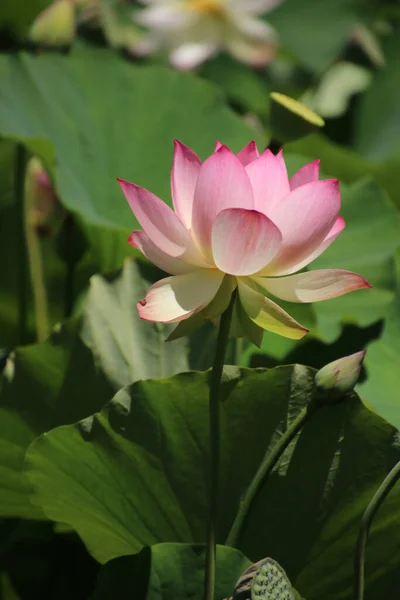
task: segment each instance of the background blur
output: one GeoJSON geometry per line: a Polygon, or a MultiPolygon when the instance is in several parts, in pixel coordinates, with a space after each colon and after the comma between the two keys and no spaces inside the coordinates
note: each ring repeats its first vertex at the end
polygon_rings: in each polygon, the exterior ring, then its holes
{"type": "MultiPolygon", "coordinates": [[[[40,511],[29,504],[24,484],[15,473],[21,466],[24,449],[38,433],[90,414],[111,397],[113,390],[138,377],[160,376],[159,367],[149,355],[144,373],[129,355],[131,344],[144,344],[150,333],[136,319],[135,302],[158,273],[141,261],[139,273],[122,264],[136,253],[125,241],[137,224],[116,183],[117,176],[142,185],[170,203],[169,177],[174,137],[189,145],[203,158],[211,153],[217,138],[236,151],[255,138],[260,150],[271,142],[270,91],[278,91],[301,101],[325,118],[324,129],[285,144],[284,153],[290,172],[319,157],[323,176],[340,179],[346,229],[334,245],[313,263],[313,267],[351,269],[365,276],[375,288],[314,305],[292,305],[289,312],[312,331],[301,344],[266,333],[261,350],[247,343],[232,349],[231,358],[243,365],[268,366],[298,362],[317,367],[346,354],[367,348],[365,367],[358,391],[364,402],[400,428],[398,401],[400,352],[400,2],[393,0],[285,0],[265,17],[278,34],[279,45],[270,64],[254,69],[222,53],[188,74],[171,68],[166,51],[144,52],[145,30],[134,23],[132,15],[144,6],[123,0],[67,0],[54,18],[33,29],[36,17],[52,3],[45,0],[3,0],[0,9],[0,338],[2,366],[9,352],[17,346],[14,385],[1,399],[0,438],[0,540],[0,600],[89,598],[99,567],[73,533],[41,520],[40,511]],[[82,413],[76,381],[85,380],[91,397],[82,413]],[[124,358],[124,368],[116,371],[111,355],[124,358]],[[55,325],[51,340],[44,341],[55,325]]],[[[182,368],[206,369],[211,365],[214,335],[213,327],[205,327],[188,341],[173,342],[166,352],[179,354],[185,346],[182,368]]]]}

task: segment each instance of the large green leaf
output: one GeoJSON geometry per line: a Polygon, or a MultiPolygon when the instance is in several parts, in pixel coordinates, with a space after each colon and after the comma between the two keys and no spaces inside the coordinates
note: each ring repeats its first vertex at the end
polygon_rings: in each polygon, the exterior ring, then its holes
{"type": "Polygon", "coordinates": [[[371,175],[385,188],[396,205],[400,210],[400,158],[396,157],[378,162],[373,162],[363,157],[351,149],[335,144],[320,134],[314,134],[287,145],[285,152],[298,154],[311,159],[321,159],[321,165],[324,173],[332,177],[338,178],[345,183],[351,183],[366,175],[371,175]]]}
{"type": "Polygon", "coordinates": [[[386,61],[385,69],[378,70],[369,88],[361,98],[359,109],[356,113],[354,147],[363,155],[372,160],[381,161],[393,155],[399,157],[400,149],[400,72],[398,66],[398,59],[400,51],[400,38],[398,34],[390,37],[384,49],[386,61]]]}
{"type": "Polygon", "coordinates": [[[116,181],[118,176],[146,187],[170,203],[169,180],[174,137],[194,148],[204,158],[213,151],[216,139],[220,139],[237,151],[253,137],[263,144],[262,136],[247,125],[226,106],[222,92],[211,84],[192,75],[175,72],[166,68],[133,66],[109,51],[84,51],[80,50],[67,57],[49,54],[38,57],[24,55],[0,57],[0,75],[2,82],[0,94],[0,134],[21,141],[42,158],[55,174],[56,187],[65,206],[79,215],[86,225],[109,228],[109,241],[102,236],[99,245],[96,231],[88,230],[96,253],[107,254],[108,245],[122,247],[122,255],[128,252],[126,241],[127,233],[137,225],[116,181]]]}
{"type": "MultiPolygon", "coordinates": [[[[32,444],[27,455],[28,474],[35,490],[35,500],[51,519],[68,523],[76,529],[96,558],[103,562],[118,556],[136,553],[144,546],[164,542],[200,542],[204,541],[207,509],[208,447],[207,373],[189,372],[164,380],[139,382],[120,391],[102,412],[75,425],[59,428],[41,437],[32,444]]],[[[400,448],[395,445],[396,429],[365,408],[354,395],[344,404],[321,409],[288,450],[259,497],[240,543],[240,549],[253,560],[271,556],[281,564],[301,594],[310,600],[347,600],[351,598],[352,557],[361,514],[383,478],[400,455],[400,448]]],[[[311,397],[313,384],[313,370],[297,366],[255,371],[235,368],[226,371],[222,389],[221,441],[221,500],[219,516],[218,541],[224,542],[241,498],[265,451],[274,443],[311,397]]],[[[397,567],[400,559],[397,541],[400,528],[399,490],[395,489],[388,504],[381,509],[371,534],[367,570],[367,590],[375,582],[385,585],[397,567]],[[378,543],[384,535],[385,545],[378,543]]]]}
{"type": "Polygon", "coordinates": [[[400,404],[398,378],[400,366],[400,313],[399,309],[400,291],[400,251],[396,255],[397,287],[397,293],[385,322],[381,338],[370,345],[366,357],[366,363],[368,378],[365,384],[358,386],[363,399],[390,422],[400,429],[400,404]]]}
{"type": "Polygon", "coordinates": [[[168,344],[164,341],[173,327],[143,322],[139,319],[135,304],[142,297],[155,274],[147,265],[127,261],[122,272],[106,279],[96,275],[92,280],[82,317],[56,329],[46,343],[16,349],[8,360],[2,382],[0,396],[0,514],[11,516],[37,516],[38,512],[29,502],[30,487],[23,471],[25,450],[36,436],[58,425],[73,422],[101,409],[120,387],[141,378],[166,376],[187,368],[186,340],[182,339],[168,344]]]}
{"type": "Polygon", "coordinates": [[[317,71],[322,71],[340,54],[344,46],[350,37],[352,29],[357,22],[356,3],[352,0],[306,0],[285,0],[278,9],[268,15],[268,20],[277,28],[282,44],[292,52],[298,60],[306,66],[317,71]]]}
{"type": "Polygon", "coordinates": [[[99,275],[93,276],[83,312],[82,339],[91,350],[96,361],[116,390],[139,379],[156,378],[164,377],[186,370],[188,366],[185,337],[166,344],[165,340],[176,325],[164,325],[141,320],[135,304],[144,297],[157,270],[152,268],[149,264],[137,262],[127,259],[121,272],[112,277],[103,277],[99,275]]]}
{"type": "Polygon", "coordinates": [[[325,341],[331,341],[337,338],[340,333],[340,321],[367,326],[386,316],[390,304],[394,297],[395,279],[392,256],[400,241],[400,214],[392,203],[383,189],[371,180],[364,179],[342,190],[342,214],[346,221],[346,228],[337,240],[318,258],[312,264],[312,268],[334,268],[347,269],[362,274],[373,285],[374,289],[355,292],[330,301],[315,303],[313,309],[317,318],[317,329],[325,341]]]}
{"type": "Polygon", "coordinates": [[[239,63],[233,59],[226,55],[221,55],[206,63],[202,68],[200,72],[202,76],[216,83],[225,93],[228,99],[237,106],[244,112],[252,112],[264,117],[269,113],[269,94],[270,90],[261,72],[253,69],[249,69],[247,65],[239,63]]]}
{"type": "MultiPolygon", "coordinates": [[[[136,600],[183,600],[202,597],[204,583],[204,575],[205,555],[204,546],[197,546],[186,544],[180,544],[160,543],[150,548],[146,547],[137,555],[120,557],[111,561],[104,566],[100,574],[97,590],[91,600],[110,600],[116,598],[121,600],[133,598],[132,589],[136,600]]],[[[221,600],[232,595],[236,582],[242,574],[250,565],[250,561],[237,550],[226,546],[217,546],[215,598],[221,600]]]]}
{"type": "Polygon", "coordinates": [[[1,382],[0,403],[0,515],[7,516],[35,517],[41,514],[29,501],[30,487],[23,471],[24,456],[27,447],[37,435],[63,423],[70,423],[101,408],[112,395],[112,388],[102,373],[96,369],[90,352],[77,335],[78,323],[74,321],[65,326],[56,329],[46,343],[16,349],[8,359],[1,382]]]}

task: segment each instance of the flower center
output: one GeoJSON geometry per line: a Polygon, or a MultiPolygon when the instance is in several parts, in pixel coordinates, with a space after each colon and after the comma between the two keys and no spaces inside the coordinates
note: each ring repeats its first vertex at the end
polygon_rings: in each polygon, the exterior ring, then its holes
{"type": "Polygon", "coordinates": [[[215,15],[220,16],[223,12],[223,4],[221,0],[186,0],[187,7],[193,10],[202,13],[215,15]]]}

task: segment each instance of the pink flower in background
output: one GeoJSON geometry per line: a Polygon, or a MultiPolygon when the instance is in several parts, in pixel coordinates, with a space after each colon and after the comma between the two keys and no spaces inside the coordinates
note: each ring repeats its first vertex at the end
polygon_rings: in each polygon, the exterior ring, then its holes
{"type": "Polygon", "coordinates": [[[172,275],[158,282],[150,288],[144,300],[138,303],[139,314],[144,320],[166,323],[183,321],[200,312],[206,318],[215,320],[227,308],[233,289],[238,288],[237,316],[240,323],[239,333],[249,335],[248,330],[262,328],[293,339],[302,338],[308,331],[272,300],[270,296],[290,302],[314,302],[331,299],[354,290],[371,287],[362,276],[346,270],[318,270],[294,274],[317,258],[336,238],[345,226],[344,219],[339,216],[340,196],[337,180],[319,180],[319,160],[302,167],[289,181],[282,152],[276,156],[267,150],[260,155],[253,141],[236,155],[226,146],[218,143],[215,152],[202,163],[191,149],[176,140],[171,177],[171,187],[174,210],[147,190],[126,181],[119,182],[133,212],[143,229],[132,233],[128,241],[157,266],[172,275]]]}
{"type": "Polygon", "coordinates": [[[255,66],[267,64],[274,56],[277,41],[277,37],[273,28],[263,21],[257,18],[258,15],[267,13],[283,0],[141,0],[147,7],[135,15],[135,21],[149,29],[148,48],[165,47],[169,50],[170,62],[179,69],[192,69],[224,49],[238,60],[255,66]]]}

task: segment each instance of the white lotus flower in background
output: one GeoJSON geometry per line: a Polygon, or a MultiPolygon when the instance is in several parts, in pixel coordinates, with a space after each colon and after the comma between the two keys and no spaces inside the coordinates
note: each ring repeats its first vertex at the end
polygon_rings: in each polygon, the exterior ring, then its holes
{"type": "Polygon", "coordinates": [[[235,58],[250,65],[261,66],[271,61],[275,53],[277,38],[275,30],[265,22],[257,18],[257,15],[266,14],[283,0],[139,0],[148,7],[136,13],[135,21],[149,29],[149,37],[157,47],[167,47],[171,63],[177,68],[186,70],[193,69],[222,50],[226,50],[235,58]]]}

